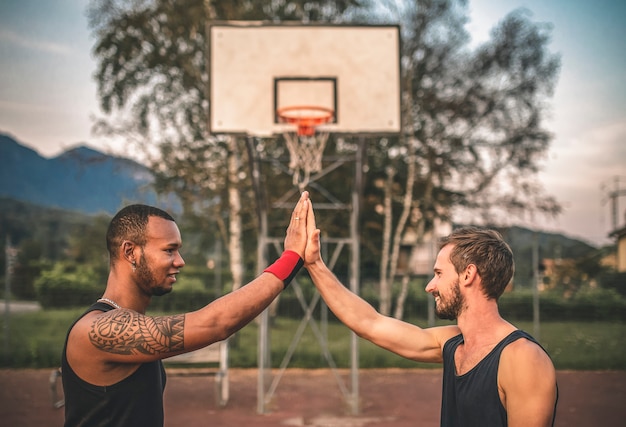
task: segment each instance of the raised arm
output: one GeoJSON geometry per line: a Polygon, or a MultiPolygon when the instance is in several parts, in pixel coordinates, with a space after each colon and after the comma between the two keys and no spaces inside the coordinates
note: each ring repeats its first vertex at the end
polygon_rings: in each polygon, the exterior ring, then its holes
{"type": "Polygon", "coordinates": [[[307,228],[308,239],[305,255],[305,266],[322,297],[330,309],[342,322],[359,336],[379,346],[409,359],[424,362],[441,362],[443,345],[449,338],[458,334],[459,330],[454,326],[423,329],[412,324],[389,317],[380,314],[366,301],[346,288],[326,266],[320,255],[320,230],[316,228],[314,212],[311,204],[308,209],[307,228]]]}

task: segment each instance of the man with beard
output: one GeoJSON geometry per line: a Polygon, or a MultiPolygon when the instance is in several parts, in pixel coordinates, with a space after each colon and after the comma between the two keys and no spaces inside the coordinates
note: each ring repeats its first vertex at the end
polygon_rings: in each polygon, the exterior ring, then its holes
{"type": "Polygon", "coordinates": [[[514,273],[513,252],[497,232],[478,228],[458,229],[442,240],[434,268],[434,276],[425,289],[435,298],[437,316],[456,321],[457,325],[424,328],[380,314],[368,303],[344,287],[327,267],[320,256],[320,230],[316,229],[313,209],[309,208],[307,224],[308,240],[305,255],[305,266],[324,300],[336,316],[359,336],[403,357],[420,362],[443,363],[443,386],[441,416],[441,426],[488,426],[533,427],[553,426],[558,396],[555,370],[548,354],[531,336],[520,330],[500,316],[497,303],[514,273]]]}
{"type": "Polygon", "coordinates": [[[303,192],[292,214],[284,242],[284,251],[280,258],[250,283],[190,313],[154,317],[145,314],[152,297],[171,292],[185,263],[181,255],[182,239],[178,228],[170,214],[152,206],[132,205],[124,208],[111,219],[106,238],[110,261],[110,271],[104,295],[70,327],[62,355],[62,375],[65,403],[65,426],[164,426],[163,395],[166,378],[161,359],[198,349],[227,338],[259,315],[289,283],[302,265],[307,236],[306,229],[307,210],[309,206],[308,193],[303,192]]]}

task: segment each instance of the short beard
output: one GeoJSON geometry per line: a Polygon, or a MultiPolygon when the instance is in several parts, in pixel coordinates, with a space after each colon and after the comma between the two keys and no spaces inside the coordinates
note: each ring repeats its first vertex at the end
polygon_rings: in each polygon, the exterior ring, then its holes
{"type": "Polygon", "coordinates": [[[152,296],[161,296],[169,293],[172,289],[164,289],[161,287],[155,287],[154,285],[156,281],[152,272],[149,268],[144,256],[143,257],[143,253],[137,264],[135,273],[138,281],[142,287],[150,292],[152,296]]]}
{"type": "Polygon", "coordinates": [[[448,320],[456,320],[461,312],[463,308],[464,303],[464,299],[460,292],[460,288],[458,278],[452,288],[452,294],[451,299],[444,304],[444,302],[441,298],[441,293],[440,296],[439,304],[437,304],[435,308],[437,317],[441,319],[448,320]]]}

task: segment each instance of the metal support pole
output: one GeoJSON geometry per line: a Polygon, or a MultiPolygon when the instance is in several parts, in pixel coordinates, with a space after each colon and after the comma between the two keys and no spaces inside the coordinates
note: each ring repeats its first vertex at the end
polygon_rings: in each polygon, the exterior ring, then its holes
{"type": "Polygon", "coordinates": [[[532,257],[533,269],[533,334],[535,339],[540,340],[540,319],[539,292],[539,270],[538,266],[539,262],[538,233],[535,231],[533,235],[532,257]]]}
{"type": "MultiPolygon", "coordinates": [[[[257,217],[259,224],[259,233],[257,249],[257,275],[261,275],[263,267],[267,264],[267,238],[268,234],[267,201],[264,190],[261,184],[260,170],[258,158],[255,146],[254,137],[249,136],[246,141],[250,166],[253,189],[256,197],[257,217]]],[[[257,357],[257,365],[258,369],[257,382],[257,413],[262,414],[266,412],[265,410],[266,371],[271,367],[269,345],[269,310],[267,307],[259,317],[259,325],[257,357]]]]}
{"type": "MultiPolygon", "coordinates": [[[[363,184],[363,162],[365,147],[364,137],[360,137],[356,154],[355,163],[355,179],[352,194],[352,209],[350,225],[351,249],[351,261],[350,288],[352,292],[358,295],[360,292],[360,242],[359,233],[360,203],[363,184]]],[[[353,415],[359,414],[360,410],[359,403],[359,357],[358,338],[356,334],[351,330],[351,410],[353,415]]]]}
{"type": "MultiPolygon", "coordinates": [[[[434,327],[436,322],[435,315],[435,301],[434,297],[430,294],[428,294],[427,299],[427,311],[428,327],[434,327]]],[[[436,259],[437,247],[436,236],[434,232],[431,240],[429,253],[430,257],[430,265],[434,266],[436,259]]],[[[428,277],[426,280],[428,281],[428,277]]]]}
{"type": "MultiPolygon", "coordinates": [[[[317,203],[318,209],[350,210],[349,238],[329,239],[324,242],[332,242],[336,245],[332,260],[327,264],[331,270],[345,243],[351,252],[349,263],[349,288],[358,295],[360,282],[359,215],[362,186],[363,163],[365,147],[365,139],[361,138],[355,155],[335,157],[333,162],[327,164],[325,168],[310,179],[309,185],[327,199],[327,203],[317,203]],[[352,191],[350,203],[343,203],[324,187],[318,184],[318,179],[347,163],[354,163],[355,171],[355,184],[352,191]]],[[[351,371],[350,375],[351,391],[346,387],[329,350],[326,335],[321,331],[312,315],[315,306],[319,300],[319,294],[309,302],[304,299],[300,291],[299,302],[306,313],[281,364],[278,374],[274,378],[270,368],[270,316],[267,308],[259,317],[257,399],[257,412],[262,414],[267,412],[267,405],[279,383],[283,372],[287,368],[293,352],[301,337],[301,331],[309,325],[322,347],[322,354],[328,363],[340,389],[350,407],[353,414],[359,414],[358,351],[358,337],[352,331],[350,340],[351,352],[351,371]]],[[[281,196],[271,200],[266,195],[261,173],[261,165],[264,161],[272,164],[276,169],[287,173],[289,169],[281,163],[280,157],[262,160],[256,149],[254,138],[248,137],[247,143],[253,187],[256,195],[259,224],[259,238],[257,250],[257,265],[260,269],[267,264],[268,246],[272,245],[276,246],[285,239],[269,236],[269,209],[283,209],[292,208],[285,202],[298,191],[292,187],[281,196]]],[[[298,296],[299,284],[294,280],[292,286],[298,296]]]]}
{"type": "Polygon", "coordinates": [[[5,243],[5,288],[4,292],[5,310],[4,333],[4,350],[5,362],[9,364],[9,352],[10,346],[9,342],[10,336],[10,310],[11,288],[11,282],[12,266],[14,255],[12,250],[10,237],[7,235],[5,243]]]}

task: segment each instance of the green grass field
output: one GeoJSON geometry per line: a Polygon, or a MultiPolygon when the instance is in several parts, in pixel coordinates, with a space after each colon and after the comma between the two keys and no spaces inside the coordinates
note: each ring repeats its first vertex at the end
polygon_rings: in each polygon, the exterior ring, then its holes
{"type": "MultiPolygon", "coordinates": [[[[586,370],[626,370],[626,345],[622,339],[626,334],[626,324],[605,322],[546,322],[541,324],[540,341],[552,357],[557,369],[586,370]]],[[[46,310],[38,312],[11,315],[6,329],[4,316],[0,321],[4,336],[0,366],[6,368],[45,368],[59,366],[60,356],[67,329],[75,318],[80,315],[82,309],[69,310],[46,310]]],[[[441,367],[438,365],[419,364],[402,358],[359,339],[359,368],[376,368],[391,367],[410,368],[441,367]]],[[[232,367],[256,367],[257,353],[257,325],[252,323],[240,331],[231,341],[229,362],[232,367]]],[[[288,367],[311,368],[329,367],[324,357],[318,340],[311,327],[307,326],[294,351],[288,367]]],[[[338,323],[330,323],[323,325],[318,323],[321,337],[327,342],[332,359],[338,367],[349,367],[350,353],[350,333],[346,327],[338,323]]],[[[299,320],[279,318],[273,321],[270,333],[271,361],[274,367],[280,366],[300,324],[299,320]]],[[[516,326],[533,334],[533,325],[529,322],[518,322],[516,326]]],[[[426,325],[416,322],[420,327],[426,325]]]]}

